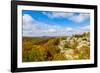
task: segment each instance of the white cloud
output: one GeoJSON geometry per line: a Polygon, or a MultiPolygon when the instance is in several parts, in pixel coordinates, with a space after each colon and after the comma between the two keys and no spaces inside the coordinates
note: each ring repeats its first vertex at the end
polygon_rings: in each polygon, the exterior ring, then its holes
{"type": "Polygon", "coordinates": [[[56,32],[56,29],[52,29],[52,28],[47,31],[49,32],[56,32]]]}
{"type": "Polygon", "coordinates": [[[73,15],[69,17],[69,19],[75,22],[76,22],[80,23],[89,18],[89,14],[84,14],[82,13],[78,15],[73,15]]]}
{"type": "Polygon", "coordinates": [[[82,27],[83,30],[88,31],[90,30],[90,25],[85,25],[87,26],[82,27]]]}
{"type": "Polygon", "coordinates": [[[35,31],[37,28],[38,27],[36,21],[35,23],[35,19],[33,19],[30,15],[26,14],[24,14],[23,17],[23,35],[29,35],[33,32],[31,31],[35,31]]]}
{"type": "Polygon", "coordinates": [[[33,18],[29,15],[28,14],[24,14],[23,17],[23,30],[28,30],[26,31],[30,30],[28,31],[32,30],[35,30],[37,28],[37,24],[33,18]]]}
{"type": "Polygon", "coordinates": [[[29,23],[33,21],[33,19],[30,15],[26,14],[24,14],[23,17],[23,23],[29,23]]]}
{"type": "Polygon", "coordinates": [[[70,27],[67,27],[66,29],[67,31],[71,31],[74,30],[70,27]]]}
{"type": "Polygon", "coordinates": [[[48,16],[50,18],[56,18],[60,17],[68,19],[75,22],[80,23],[89,18],[90,15],[87,13],[81,13],[77,14],[69,12],[50,12],[52,13],[43,12],[43,14],[48,16]]]}
{"type": "Polygon", "coordinates": [[[90,30],[90,25],[87,25],[85,26],[78,28],[80,29],[76,28],[78,29],[73,29],[72,33],[75,34],[81,34],[85,32],[89,32],[90,30]]]}
{"type": "Polygon", "coordinates": [[[73,13],[69,13],[65,12],[67,13],[63,12],[54,12],[46,13],[48,12],[43,12],[43,14],[48,16],[50,18],[56,18],[61,17],[65,18],[70,16],[74,14],[73,13]]]}

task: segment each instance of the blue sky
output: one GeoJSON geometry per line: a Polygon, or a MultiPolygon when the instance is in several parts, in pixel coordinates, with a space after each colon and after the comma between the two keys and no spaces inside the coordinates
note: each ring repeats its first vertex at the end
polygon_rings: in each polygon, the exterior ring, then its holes
{"type": "Polygon", "coordinates": [[[81,13],[75,12],[77,13],[67,12],[61,12],[45,11],[36,11],[28,10],[24,10],[22,11],[23,21],[23,36],[34,36],[32,37],[36,36],[34,37],[39,36],[67,36],[75,34],[83,34],[81,33],[86,32],[90,30],[90,14],[86,13],[81,13]]]}

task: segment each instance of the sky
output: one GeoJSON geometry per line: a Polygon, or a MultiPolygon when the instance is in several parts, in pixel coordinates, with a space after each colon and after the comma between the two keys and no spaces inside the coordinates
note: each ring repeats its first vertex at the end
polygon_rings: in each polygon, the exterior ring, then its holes
{"type": "Polygon", "coordinates": [[[81,33],[86,32],[90,31],[90,14],[88,13],[71,12],[65,12],[55,11],[57,12],[51,11],[41,11],[27,10],[23,10],[22,13],[22,18],[23,30],[22,28],[23,36],[35,37],[37,36],[41,37],[39,36],[70,36],[74,34],[83,34],[81,33]]]}

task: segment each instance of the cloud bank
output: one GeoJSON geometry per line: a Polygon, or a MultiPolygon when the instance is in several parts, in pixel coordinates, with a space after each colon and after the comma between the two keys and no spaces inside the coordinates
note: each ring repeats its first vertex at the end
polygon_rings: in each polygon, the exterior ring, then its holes
{"type": "MultiPolygon", "coordinates": [[[[23,31],[23,36],[35,37],[46,36],[70,36],[74,34],[80,34],[87,31],[90,31],[90,25],[85,25],[84,27],[76,28],[71,27],[67,27],[67,25],[65,26],[59,25],[55,25],[47,24],[43,22],[37,21],[35,18],[28,14],[23,14],[23,18],[22,16],[23,20],[23,29],[22,33],[23,31]]],[[[51,19],[60,17],[69,19],[70,20],[77,23],[80,23],[84,21],[88,18],[89,18],[89,15],[87,14],[80,14],[68,13],[64,13],[56,12],[58,13],[54,12],[50,13],[43,12],[43,14],[47,16],[51,19]]]]}

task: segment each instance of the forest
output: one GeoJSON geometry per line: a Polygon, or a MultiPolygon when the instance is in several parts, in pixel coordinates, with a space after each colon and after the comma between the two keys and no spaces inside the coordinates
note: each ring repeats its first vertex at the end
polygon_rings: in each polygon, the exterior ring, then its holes
{"type": "Polygon", "coordinates": [[[22,62],[32,62],[47,61],[52,61],[67,60],[79,60],[90,59],[90,32],[85,32],[82,34],[77,34],[70,36],[58,36],[52,37],[48,36],[38,37],[23,37],[22,42],[22,62]]]}

